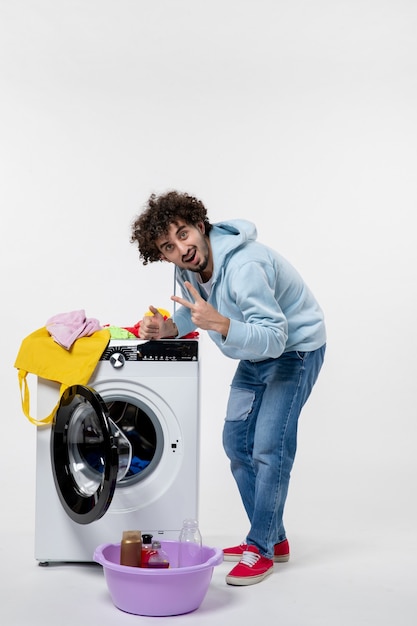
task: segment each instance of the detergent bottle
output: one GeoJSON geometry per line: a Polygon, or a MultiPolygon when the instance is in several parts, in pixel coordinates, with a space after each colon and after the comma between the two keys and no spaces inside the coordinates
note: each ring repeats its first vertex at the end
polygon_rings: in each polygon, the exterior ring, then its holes
{"type": "Polygon", "coordinates": [[[163,549],[161,545],[160,541],[156,540],[152,542],[152,548],[148,559],[148,563],[147,568],[169,568],[169,558],[167,554],[163,549]]]}
{"type": "Polygon", "coordinates": [[[120,550],[120,564],[123,565],[136,567],[140,567],[141,563],[142,540],[141,531],[124,531],[123,532],[120,550]]]}

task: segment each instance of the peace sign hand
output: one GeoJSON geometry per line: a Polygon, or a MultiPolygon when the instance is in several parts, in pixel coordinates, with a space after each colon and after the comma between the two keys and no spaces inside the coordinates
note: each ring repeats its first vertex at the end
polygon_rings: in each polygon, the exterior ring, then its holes
{"type": "Polygon", "coordinates": [[[189,293],[193,300],[192,302],[178,296],[171,296],[171,300],[172,300],[185,307],[190,309],[191,319],[196,326],[204,330],[210,330],[218,332],[226,338],[229,328],[230,320],[222,315],[211,305],[201,297],[199,293],[190,282],[186,281],[185,285],[189,293]]]}

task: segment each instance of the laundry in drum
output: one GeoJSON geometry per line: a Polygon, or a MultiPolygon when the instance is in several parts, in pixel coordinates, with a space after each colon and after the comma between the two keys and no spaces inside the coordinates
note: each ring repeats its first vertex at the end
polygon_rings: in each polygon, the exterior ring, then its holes
{"type": "Polygon", "coordinates": [[[132,459],[129,469],[126,475],[126,476],[130,476],[135,475],[139,473],[145,469],[149,464],[149,461],[147,461],[137,458],[139,457],[133,456],[132,459]]]}
{"type": "Polygon", "coordinates": [[[132,458],[125,479],[140,474],[150,463],[154,457],[156,445],[156,434],[151,422],[144,411],[139,407],[130,402],[126,402],[122,400],[107,401],[107,406],[110,417],[128,440],[132,449],[132,458]]]}

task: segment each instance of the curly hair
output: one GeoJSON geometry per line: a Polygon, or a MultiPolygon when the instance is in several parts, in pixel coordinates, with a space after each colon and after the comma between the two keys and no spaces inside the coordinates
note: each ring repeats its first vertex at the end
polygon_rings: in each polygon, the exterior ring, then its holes
{"type": "Polygon", "coordinates": [[[191,225],[195,225],[200,222],[204,223],[206,236],[210,231],[212,226],[208,219],[206,209],[202,202],[193,196],[175,191],[171,191],[159,196],[152,194],[149,198],[144,210],[135,220],[132,225],[131,243],[137,243],[140,257],[143,261],[143,265],[160,260],[161,253],[154,242],[159,238],[167,234],[171,224],[176,222],[180,219],[191,225]]]}

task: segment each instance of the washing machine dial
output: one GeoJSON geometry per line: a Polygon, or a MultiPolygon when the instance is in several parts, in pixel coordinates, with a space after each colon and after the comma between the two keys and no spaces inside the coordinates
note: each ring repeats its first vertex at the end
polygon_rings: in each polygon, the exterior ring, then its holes
{"type": "Polygon", "coordinates": [[[125,363],[126,359],[125,355],[122,351],[118,351],[111,354],[109,359],[111,364],[115,369],[119,369],[123,367],[125,363]]]}

